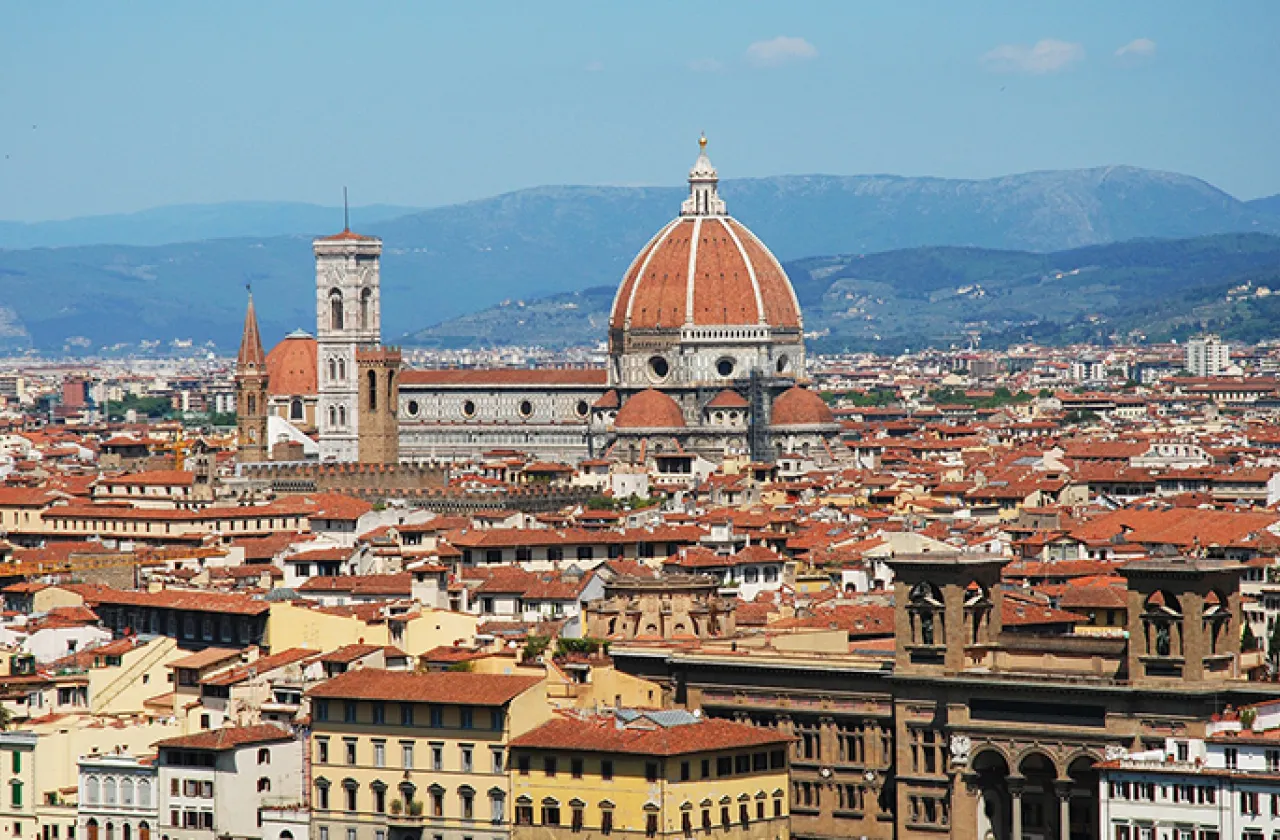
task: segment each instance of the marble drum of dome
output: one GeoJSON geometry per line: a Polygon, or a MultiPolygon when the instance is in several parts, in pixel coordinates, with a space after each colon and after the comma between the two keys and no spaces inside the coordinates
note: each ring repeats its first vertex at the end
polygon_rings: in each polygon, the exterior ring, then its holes
{"type": "Polygon", "coordinates": [[[612,308],[609,333],[611,384],[631,388],[710,387],[748,379],[753,372],[765,379],[798,377],[804,370],[803,322],[799,304],[790,282],[778,261],[748,228],[729,215],[717,191],[718,177],[706,154],[703,137],[700,154],[689,176],[690,192],[678,217],[661,229],[639,253],[624,276],[612,308]]]}

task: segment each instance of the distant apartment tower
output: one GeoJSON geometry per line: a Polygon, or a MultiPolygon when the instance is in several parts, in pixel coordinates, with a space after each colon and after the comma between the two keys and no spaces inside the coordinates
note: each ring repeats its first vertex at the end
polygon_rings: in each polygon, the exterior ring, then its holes
{"type": "Polygon", "coordinates": [[[1186,369],[1196,377],[1214,377],[1222,375],[1230,365],[1229,345],[1223,343],[1217,335],[1208,334],[1190,339],[1186,348],[1186,369]]]}

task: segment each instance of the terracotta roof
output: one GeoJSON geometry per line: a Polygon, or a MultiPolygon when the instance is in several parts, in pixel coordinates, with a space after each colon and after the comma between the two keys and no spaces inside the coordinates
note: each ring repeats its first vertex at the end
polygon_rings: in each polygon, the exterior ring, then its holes
{"type": "Polygon", "coordinates": [[[680,407],[672,398],[661,392],[653,389],[647,389],[630,397],[618,412],[614,424],[615,428],[659,428],[663,429],[684,428],[686,424],[680,407]]]}
{"type": "Polygon", "coordinates": [[[794,739],[790,736],[769,728],[719,719],[699,718],[695,722],[664,726],[657,724],[620,726],[612,714],[583,717],[564,717],[552,720],[512,740],[510,746],[516,748],[668,756],[787,744],[794,739]]]}
{"type": "Polygon", "coordinates": [[[362,235],[356,233],[348,229],[345,229],[341,232],[335,234],[318,238],[319,241],[377,241],[377,237],[362,235]]]}
{"type": "Polygon", "coordinates": [[[708,409],[723,408],[741,409],[749,407],[748,401],[738,393],[732,390],[726,389],[718,393],[706,406],[708,409]]]}
{"type": "Polygon", "coordinates": [[[745,226],[729,217],[681,217],[667,224],[639,254],[623,277],[610,318],[610,328],[678,328],[685,324],[703,326],[767,324],[774,327],[799,328],[801,315],[791,285],[780,264],[745,226]]]}
{"type": "Polygon", "coordinates": [[[238,649],[211,647],[172,661],[167,666],[171,668],[200,669],[239,659],[240,653],[238,649]]]}
{"type": "Polygon", "coordinates": [[[770,424],[776,426],[831,424],[836,422],[831,410],[818,395],[796,385],[786,391],[774,400],[770,417],[770,424]]]}
{"type": "Polygon", "coordinates": [[[244,325],[237,360],[237,371],[251,370],[262,371],[264,364],[264,353],[260,336],[252,295],[250,294],[248,300],[244,325]]]}
{"type": "Polygon", "coordinates": [[[292,396],[310,396],[318,394],[317,357],[317,342],[315,338],[305,335],[288,335],[266,355],[266,369],[268,377],[268,391],[269,395],[292,396]]]}
{"type": "Polygon", "coordinates": [[[366,668],[342,674],[312,688],[308,693],[313,698],[374,699],[398,701],[487,706],[504,704],[542,682],[542,677],[464,673],[460,672],[420,673],[389,671],[366,668]]]}
{"type": "Polygon", "coordinates": [[[242,615],[259,615],[269,612],[269,604],[240,594],[215,592],[204,590],[179,590],[169,589],[153,592],[115,590],[108,587],[100,587],[83,596],[92,607],[101,604],[121,606],[134,606],[189,610],[193,611],[242,615]]]}
{"type": "Polygon", "coordinates": [[[158,748],[170,748],[219,751],[234,749],[243,746],[280,741],[293,740],[294,736],[288,731],[271,723],[240,727],[227,727],[159,741],[152,745],[158,748]]]}
{"type": "Polygon", "coordinates": [[[282,667],[316,656],[316,651],[300,648],[292,648],[260,658],[254,661],[202,679],[201,684],[219,686],[231,686],[282,667]]]}

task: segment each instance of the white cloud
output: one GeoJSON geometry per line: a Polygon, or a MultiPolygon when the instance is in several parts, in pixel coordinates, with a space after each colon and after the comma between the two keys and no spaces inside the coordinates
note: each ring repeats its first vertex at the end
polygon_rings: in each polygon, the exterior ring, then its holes
{"type": "Polygon", "coordinates": [[[754,65],[762,67],[777,66],[791,62],[808,60],[817,56],[818,52],[816,48],[802,37],[779,36],[772,39],[754,42],[746,50],[747,60],[754,65]]]}
{"type": "Polygon", "coordinates": [[[723,63],[718,60],[711,58],[702,58],[689,61],[688,68],[694,72],[721,72],[724,68],[723,63]]]}
{"type": "Polygon", "coordinates": [[[1118,48],[1114,54],[1117,58],[1128,59],[1140,59],[1152,57],[1156,54],[1157,46],[1153,40],[1143,37],[1134,40],[1118,48]]]}
{"type": "Polygon", "coordinates": [[[1084,49],[1081,44],[1053,39],[1043,39],[1032,45],[1008,44],[999,46],[982,56],[981,64],[992,72],[1043,74],[1057,72],[1067,69],[1084,58],[1084,49]]]}

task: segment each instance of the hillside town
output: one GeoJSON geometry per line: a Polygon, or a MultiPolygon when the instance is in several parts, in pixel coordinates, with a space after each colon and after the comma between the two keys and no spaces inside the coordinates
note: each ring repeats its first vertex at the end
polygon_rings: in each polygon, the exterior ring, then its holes
{"type": "Polygon", "coordinates": [[[812,356],[791,282],[765,245],[727,212],[703,137],[679,213],[641,250],[621,280],[604,344],[560,359],[532,347],[461,361],[381,344],[381,239],[346,230],[314,240],[316,323],[266,349],[251,295],[235,360],[8,361],[1,377],[0,656],[0,836],[9,840],[544,840],[569,836],[1037,840],[1260,840],[1280,826],[1280,346],[1233,347],[1208,334],[1184,344],[940,349],[894,356],[812,356]]]}

